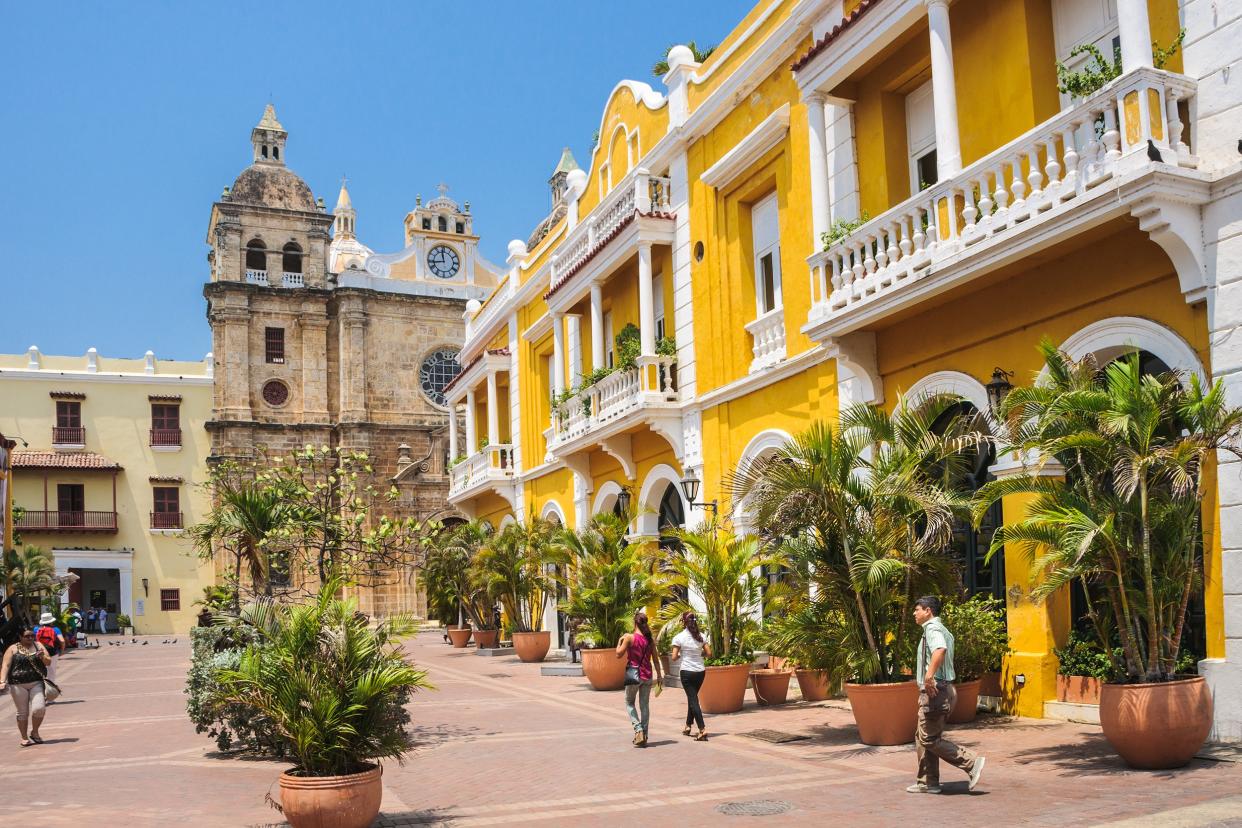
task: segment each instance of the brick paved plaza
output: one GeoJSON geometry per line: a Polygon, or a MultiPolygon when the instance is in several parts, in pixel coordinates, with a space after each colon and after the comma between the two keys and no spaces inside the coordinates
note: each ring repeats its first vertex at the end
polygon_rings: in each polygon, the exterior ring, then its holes
{"type": "MultiPolygon", "coordinates": [[[[423,694],[413,704],[417,748],[403,766],[386,766],[382,825],[501,825],[521,823],[600,826],[657,823],[670,825],[787,824],[889,825],[927,819],[948,825],[1242,825],[1242,763],[1196,760],[1185,771],[1152,773],[1131,771],[1115,758],[1095,727],[994,717],[954,730],[954,739],[988,756],[987,774],[972,796],[955,771],[945,769],[946,794],[936,799],[903,793],[913,776],[912,747],[868,748],[859,744],[844,700],[760,710],[750,700],[741,714],[709,718],[710,743],[696,743],[679,735],[684,696],[673,688],[654,701],[651,746],[633,749],[620,693],[594,693],[581,678],[541,677],[539,668],[508,657],[486,658],[445,646],[437,633],[423,633],[409,647],[415,658],[428,668],[439,692],[423,694]],[[716,809],[728,803],[773,803],[785,812],[769,816],[726,816],[716,809]],[[741,734],[762,728],[808,737],[775,745],[741,734]]],[[[145,646],[131,644],[68,655],[59,668],[67,696],[51,708],[43,729],[46,745],[20,749],[5,696],[6,726],[0,744],[8,785],[0,810],[8,822],[43,826],[120,825],[242,826],[281,824],[280,815],[263,802],[283,766],[274,762],[219,757],[208,737],[196,735],[184,714],[183,682],[190,652],[185,638],[166,646],[158,636],[145,646]]]]}

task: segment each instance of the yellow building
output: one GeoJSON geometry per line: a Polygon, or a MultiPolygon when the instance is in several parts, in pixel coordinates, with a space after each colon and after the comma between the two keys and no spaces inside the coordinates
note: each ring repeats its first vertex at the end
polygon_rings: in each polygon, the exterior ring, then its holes
{"type": "Polygon", "coordinates": [[[214,564],[198,560],[184,528],[205,516],[208,440],[204,425],[211,413],[211,355],[203,362],[158,361],[150,351],[143,359],[115,359],[99,356],[93,347],[84,357],[48,356],[33,347],[24,355],[0,355],[0,432],[21,444],[11,452],[13,503],[24,510],[16,528],[24,544],[52,550],[58,574],[74,573],[80,576],[61,600],[109,610],[109,629],[115,631],[117,613],[131,616],[136,634],[186,633],[193,625],[203,587],[213,582],[214,564]]]}
{"type": "MultiPolygon", "coordinates": [[[[1241,49],[1211,15],[1190,13],[1176,0],[768,0],[756,6],[700,65],[684,46],[672,49],[660,88],[623,80],[604,103],[597,140],[584,171],[563,159],[552,179],[553,211],[527,242],[511,242],[507,277],[484,304],[468,308],[462,374],[447,393],[464,414],[465,449],[453,468],[450,500],[464,511],[498,524],[536,514],[576,526],[629,491],[638,532],[701,521],[709,503],[746,529],[720,481],[739,464],[773,450],[815,419],[834,419],[842,406],[859,400],[890,408],[902,394],[947,390],[982,412],[997,368],[1026,383],[1041,368],[1036,345],[1045,335],[1077,357],[1141,351],[1152,365],[1224,379],[1236,400],[1242,352],[1228,337],[1242,317],[1236,281],[1242,277],[1242,174],[1235,145],[1242,106],[1224,82],[1241,49]],[[1059,93],[1055,64],[1083,68],[1078,44],[1120,49],[1120,77],[1082,100],[1059,93]],[[1162,69],[1153,68],[1152,42],[1167,45],[1186,28],[1185,46],[1162,69]],[[703,481],[697,504],[685,498],[684,477],[703,481]]],[[[1235,463],[1220,468],[1218,492],[1205,504],[1206,587],[1197,623],[1205,674],[1216,690],[1217,738],[1242,739],[1242,531],[1242,477],[1235,463]]],[[[969,590],[1005,596],[1014,651],[1002,680],[1009,709],[1039,717],[1054,697],[1056,644],[1064,640],[1071,618],[1070,600],[1032,601],[1032,575],[1021,556],[985,566],[986,535],[966,532],[956,545],[969,590]]],[[[1001,457],[979,479],[1012,473],[1022,461],[1001,457]]],[[[994,522],[1021,516],[1024,503],[1007,499],[994,522]]]]}

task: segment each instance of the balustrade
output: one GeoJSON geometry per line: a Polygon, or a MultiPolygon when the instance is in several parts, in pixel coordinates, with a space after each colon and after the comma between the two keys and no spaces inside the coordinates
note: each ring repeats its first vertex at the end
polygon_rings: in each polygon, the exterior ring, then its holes
{"type": "Polygon", "coordinates": [[[479,484],[494,480],[506,480],[512,477],[514,469],[514,452],[512,444],[498,444],[486,446],[453,466],[450,472],[450,494],[457,494],[479,484]]]}
{"type": "Polygon", "coordinates": [[[780,307],[768,312],[744,326],[751,335],[753,358],[750,368],[751,373],[778,363],[785,358],[786,352],[784,320],[784,308],[780,307]]]}
{"type": "Polygon", "coordinates": [[[550,446],[554,448],[640,409],[649,402],[672,402],[676,400],[676,357],[657,356],[639,360],[638,367],[617,370],[576,393],[553,410],[550,446]]]}
{"type": "Polygon", "coordinates": [[[250,284],[268,285],[268,275],[266,270],[250,269],[245,269],[245,281],[250,284]]]}

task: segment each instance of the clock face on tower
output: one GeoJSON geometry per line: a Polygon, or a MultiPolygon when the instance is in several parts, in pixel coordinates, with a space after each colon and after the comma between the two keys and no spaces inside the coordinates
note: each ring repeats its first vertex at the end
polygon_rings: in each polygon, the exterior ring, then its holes
{"type": "Polygon", "coordinates": [[[430,250],[427,260],[430,271],[436,276],[443,279],[451,278],[457,274],[459,267],[459,257],[453,249],[444,245],[438,245],[430,250]]]}

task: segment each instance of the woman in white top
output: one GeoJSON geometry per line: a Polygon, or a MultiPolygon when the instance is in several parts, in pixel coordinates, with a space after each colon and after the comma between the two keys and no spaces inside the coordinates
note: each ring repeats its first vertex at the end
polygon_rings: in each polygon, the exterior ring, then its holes
{"type": "Polygon", "coordinates": [[[699,703],[699,692],[705,678],[705,660],[711,657],[711,650],[708,642],[700,630],[696,615],[689,610],[681,615],[684,628],[672,641],[671,660],[680,660],[680,681],[687,698],[688,709],[683,735],[690,735],[692,724],[697,724],[698,730],[695,740],[706,741],[707,737],[703,715],[699,703]]]}

